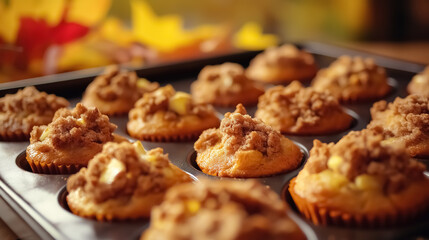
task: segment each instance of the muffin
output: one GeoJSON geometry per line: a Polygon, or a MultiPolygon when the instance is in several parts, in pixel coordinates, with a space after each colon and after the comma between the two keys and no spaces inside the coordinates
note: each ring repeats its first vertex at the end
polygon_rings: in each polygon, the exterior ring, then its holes
{"type": "Polygon", "coordinates": [[[135,72],[121,71],[117,65],[113,66],[107,67],[104,73],[96,78],[86,89],[82,99],[82,104],[88,107],[97,107],[101,113],[109,115],[116,115],[127,114],[133,107],[136,101],[142,97],[144,93],[154,91],[159,87],[159,83],[152,83],[142,78],[138,78],[135,72]]]}
{"type": "Polygon", "coordinates": [[[258,108],[254,116],[260,119],[275,129],[287,134],[306,135],[329,134],[350,128],[353,118],[345,112],[335,97],[334,97],[326,91],[317,91],[310,87],[306,88],[301,85],[298,81],[294,81],[288,87],[278,86],[270,89],[263,95],[259,99],[258,108]]]}
{"type": "Polygon", "coordinates": [[[306,239],[299,227],[287,216],[288,209],[282,200],[271,190],[255,180],[237,181],[228,180],[214,181],[205,180],[192,184],[186,184],[175,186],[168,191],[162,204],[154,208],[152,212],[150,227],[142,235],[141,240],[170,239],[185,240],[238,240],[242,239],[253,240],[271,239],[275,240],[286,239],[306,239]]]}
{"type": "Polygon", "coordinates": [[[328,90],[336,98],[343,102],[369,100],[380,98],[388,94],[391,88],[387,81],[387,78],[385,69],[375,64],[374,60],[370,58],[365,59],[358,57],[341,56],[327,68],[319,71],[312,83],[315,90],[323,91],[328,90]]]}
{"type": "Polygon", "coordinates": [[[246,76],[250,79],[266,83],[286,83],[295,80],[309,80],[314,77],[318,69],[318,68],[312,55],[304,50],[300,50],[291,44],[287,44],[279,47],[272,47],[267,49],[258,55],[251,61],[249,66],[246,71],[246,76]]]}
{"type": "Polygon", "coordinates": [[[216,106],[227,107],[234,107],[238,104],[241,103],[246,106],[256,105],[259,96],[264,93],[264,87],[258,83],[249,80],[245,75],[244,69],[241,65],[234,63],[223,63],[225,64],[204,67],[199,74],[197,81],[193,82],[191,86],[191,93],[193,98],[196,103],[208,103],[216,106]]]}
{"type": "Polygon", "coordinates": [[[147,93],[140,99],[136,103],[134,107],[129,113],[129,120],[127,124],[127,130],[130,136],[141,140],[156,141],[186,141],[196,139],[203,130],[210,128],[219,126],[220,121],[211,105],[205,104],[198,104],[194,102],[189,94],[182,92],[176,92],[170,84],[151,93],[147,93]]]}
{"type": "Polygon", "coordinates": [[[299,147],[295,145],[292,141],[281,135],[280,132],[265,124],[260,119],[255,119],[248,115],[244,107],[239,103],[234,113],[226,113],[218,129],[209,129],[203,132],[197,141],[195,142],[194,147],[197,153],[196,162],[203,172],[210,175],[224,177],[259,177],[272,175],[296,169],[302,161],[302,153],[299,147]]]}
{"type": "Polygon", "coordinates": [[[68,194],[66,199],[69,207],[73,213],[82,217],[90,218],[94,218],[100,221],[124,220],[128,219],[149,218],[152,207],[161,203],[167,189],[177,184],[191,181],[190,176],[169,162],[168,154],[163,154],[163,149],[157,148],[146,152],[141,143],[138,141],[132,144],[128,142],[117,143],[109,142],[104,145],[102,151],[96,155],[89,161],[88,168],[83,168],[77,173],[69,178],[67,182],[67,188],[68,194]]]}
{"type": "Polygon", "coordinates": [[[375,103],[371,109],[372,121],[368,124],[367,128],[372,129],[382,134],[385,138],[387,142],[398,144],[404,144],[407,152],[410,156],[429,158],[429,98],[421,95],[410,95],[405,98],[396,98],[393,103],[388,103],[383,100],[375,103]]]}
{"type": "Polygon", "coordinates": [[[429,178],[424,174],[425,166],[408,156],[403,145],[399,144],[385,144],[382,136],[370,130],[364,130],[360,132],[351,132],[340,140],[337,144],[332,143],[328,144],[315,140],[308,160],[302,171],[290,182],[289,191],[300,212],[308,219],[317,225],[333,225],[357,227],[385,227],[408,223],[427,210],[429,205],[429,178]]]}
{"type": "Polygon", "coordinates": [[[55,112],[59,109],[68,106],[69,102],[64,98],[38,91],[35,87],[30,86],[16,92],[16,94],[6,94],[4,97],[0,98],[0,140],[5,141],[27,141],[30,137],[30,133],[34,126],[46,125],[51,122],[55,112]]]}
{"type": "Polygon", "coordinates": [[[408,93],[413,94],[418,94],[422,95],[429,96],[429,66],[427,66],[424,70],[424,71],[414,76],[409,84],[408,83],[407,89],[408,93]]]}
{"type": "Polygon", "coordinates": [[[26,158],[34,173],[59,174],[68,174],[76,172],[81,168],[87,166],[89,160],[96,154],[101,151],[104,144],[110,141],[125,141],[123,137],[115,136],[113,133],[117,126],[109,122],[109,118],[105,115],[101,114],[96,108],[87,108],[78,102],[76,107],[72,110],[64,108],[58,110],[55,114],[52,122],[47,125],[39,126],[35,126],[31,132],[30,143],[26,150],[26,158]]]}

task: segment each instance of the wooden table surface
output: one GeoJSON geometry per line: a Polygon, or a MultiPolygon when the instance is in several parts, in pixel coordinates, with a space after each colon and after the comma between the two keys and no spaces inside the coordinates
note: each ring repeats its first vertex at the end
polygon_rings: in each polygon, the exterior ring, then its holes
{"type": "MultiPolygon", "coordinates": [[[[335,43],[341,46],[352,48],[358,50],[386,56],[408,61],[429,65],[429,41],[427,42],[402,42],[398,43],[386,42],[351,42],[343,43],[345,42],[335,43]]],[[[9,240],[18,239],[15,233],[13,233],[7,225],[0,219],[0,239],[9,240]]]]}

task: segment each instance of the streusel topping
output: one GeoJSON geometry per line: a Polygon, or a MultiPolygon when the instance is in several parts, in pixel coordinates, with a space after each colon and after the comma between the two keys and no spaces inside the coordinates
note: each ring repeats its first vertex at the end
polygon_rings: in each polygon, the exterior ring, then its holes
{"type": "Polygon", "coordinates": [[[67,189],[69,192],[81,187],[86,195],[98,202],[102,202],[114,198],[130,196],[143,196],[152,193],[158,193],[166,190],[171,185],[166,179],[171,178],[171,172],[164,169],[171,167],[167,156],[160,147],[143,153],[138,150],[139,146],[139,142],[132,144],[128,142],[116,143],[110,142],[103,145],[103,151],[95,156],[89,163],[87,168],[83,168],[76,174],[70,177],[67,184],[67,189]]]}
{"type": "Polygon", "coordinates": [[[423,177],[424,165],[409,157],[405,152],[404,146],[393,144],[386,144],[382,135],[370,130],[363,130],[358,132],[353,131],[344,137],[336,144],[332,143],[328,144],[315,140],[307,163],[305,169],[311,173],[319,173],[327,169],[330,169],[341,174],[351,181],[355,181],[358,176],[367,175],[373,176],[379,179],[383,186],[383,190],[388,193],[397,192],[404,188],[415,180],[423,177]]]}
{"type": "Polygon", "coordinates": [[[342,113],[343,111],[337,99],[327,92],[316,91],[310,87],[308,88],[303,87],[298,81],[295,81],[286,87],[281,86],[277,86],[268,90],[265,94],[260,97],[258,105],[258,111],[262,110],[270,112],[272,116],[278,116],[280,119],[285,118],[292,118],[294,123],[292,128],[296,130],[310,126],[316,125],[322,118],[331,114],[339,112],[342,113]]]}
{"type": "Polygon", "coordinates": [[[254,180],[248,180],[239,182],[222,180],[214,182],[206,180],[193,184],[187,184],[172,188],[167,194],[164,202],[153,210],[150,228],[143,235],[143,239],[151,239],[156,236],[165,239],[227,239],[231,240],[246,239],[300,239],[304,237],[294,222],[289,219],[286,212],[287,208],[275,193],[254,180]]]}
{"type": "Polygon", "coordinates": [[[214,129],[208,130],[203,133],[195,144],[195,149],[197,152],[201,152],[221,141],[223,142],[227,152],[231,154],[241,150],[255,150],[259,151],[265,155],[270,156],[281,151],[280,143],[282,135],[271,127],[264,124],[261,120],[253,118],[248,115],[244,107],[239,103],[234,113],[226,113],[224,118],[221,122],[220,128],[216,130],[214,129]]]}

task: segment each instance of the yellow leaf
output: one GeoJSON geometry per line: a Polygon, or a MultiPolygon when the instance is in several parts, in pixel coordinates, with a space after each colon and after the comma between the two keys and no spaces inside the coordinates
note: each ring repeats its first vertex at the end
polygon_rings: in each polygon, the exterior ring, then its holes
{"type": "Polygon", "coordinates": [[[17,34],[19,27],[19,19],[15,12],[14,12],[10,6],[9,7],[4,4],[4,1],[0,1],[0,37],[5,41],[9,43],[11,43],[15,42],[17,35],[17,34]]]}
{"type": "Polygon", "coordinates": [[[181,16],[175,15],[157,16],[146,1],[140,0],[131,0],[133,31],[137,39],[137,40],[162,52],[167,52],[205,40],[214,36],[219,29],[213,26],[205,25],[199,27],[192,30],[185,30],[183,27],[183,22],[181,16]]]}
{"type": "Polygon", "coordinates": [[[135,40],[135,38],[132,32],[123,27],[121,20],[117,18],[112,17],[108,17],[103,23],[99,31],[102,37],[105,39],[118,44],[119,45],[123,46],[127,45],[131,43],[135,40]]]}
{"type": "Polygon", "coordinates": [[[258,23],[252,22],[248,22],[236,33],[233,40],[236,47],[247,50],[261,50],[271,46],[278,45],[278,36],[271,34],[263,34],[262,27],[258,23]]]}
{"type": "Polygon", "coordinates": [[[20,25],[20,18],[25,17],[32,18],[38,20],[44,20],[48,25],[53,26],[57,25],[60,22],[64,12],[65,6],[65,0],[57,0],[53,1],[49,0],[11,0],[8,5],[4,5],[4,1],[0,1],[0,36],[7,42],[11,43],[15,42],[20,25]]]}
{"type": "Polygon", "coordinates": [[[110,59],[98,49],[94,47],[94,42],[97,42],[98,39],[90,40],[92,36],[88,36],[80,40],[66,44],[63,48],[62,54],[58,62],[58,66],[59,71],[75,70],[78,69],[96,67],[100,66],[104,66],[112,63],[110,59]]]}
{"type": "Polygon", "coordinates": [[[64,12],[66,3],[65,0],[54,0],[56,1],[48,0],[11,0],[11,7],[16,13],[19,16],[29,17],[35,19],[42,19],[46,21],[50,26],[55,26],[60,22],[64,12]]]}
{"type": "Polygon", "coordinates": [[[70,3],[68,13],[66,17],[67,21],[74,22],[87,26],[93,26],[99,22],[105,17],[107,13],[110,8],[111,2],[110,0],[71,0],[70,3]]]}

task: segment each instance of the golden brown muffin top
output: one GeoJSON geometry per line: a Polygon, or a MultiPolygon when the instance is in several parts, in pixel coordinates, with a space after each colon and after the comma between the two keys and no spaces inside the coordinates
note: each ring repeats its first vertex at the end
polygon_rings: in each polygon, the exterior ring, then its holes
{"type": "Polygon", "coordinates": [[[293,45],[289,44],[286,44],[279,47],[271,47],[267,49],[262,53],[256,56],[254,60],[255,63],[264,64],[268,66],[295,66],[314,65],[315,63],[314,57],[306,51],[300,50],[293,45]]]}
{"type": "Polygon", "coordinates": [[[109,118],[105,115],[101,114],[96,108],[87,108],[81,104],[79,102],[73,110],[63,108],[58,110],[55,115],[51,123],[46,126],[38,126],[34,127],[32,133],[31,131],[30,143],[43,142],[49,143],[56,148],[65,148],[69,146],[86,146],[91,143],[102,144],[113,140],[114,138],[112,134],[117,127],[117,126],[109,122],[109,118]]]}
{"type": "Polygon", "coordinates": [[[176,92],[171,85],[167,85],[167,86],[160,88],[153,92],[147,93],[140,99],[135,103],[134,109],[140,109],[139,113],[140,117],[144,119],[160,111],[164,111],[165,115],[164,116],[165,120],[174,120],[178,119],[181,115],[196,115],[202,117],[214,114],[214,110],[212,106],[207,104],[197,104],[193,102],[190,95],[186,93],[182,92],[176,92]]]}
{"type": "Polygon", "coordinates": [[[281,146],[280,144],[282,135],[271,127],[263,123],[261,120],[253,118],[248,115],[242,104],[238,104],[235,111],[232,113],[226,113],[224,118],[221,122],[219,129],[209,129],[202,133],[199,138],[194,147],[197,152],[201,152],[221,141],[224,143],[227,153],[232,154],[238,151],[255,150],[259,151],[269,157],[272,155],[281,151],[281,146]]]}
{"type": "Polygon", "coordinates": [[[95,86],[92,89],[99,98],[105,101],[114,101],[119,98],[129,99],[134,102],[138,100],[144,93],[153,91],[159,87],[159,84],[154,82],[154,83],[149,82],[143,79],[139,79],[135,72],[121,71],[118,66],[114,65],[106,68],[105,72],[101,75],[95,78],[95,80],[90,84],[95,86]]]}
{"type": "Polygon", "coordinates": [[[383,186],[383,190],[388,193],[397,192],[404,188],[415,180],[423,177],[424,165],[411,158],[406,154],[404,146],[396,144],[386,144],[382,135],[370,130],[364,130],[360,131],[352,131],[344,137],[336,144],[332,143],[328,144],[322,143],[315,139],[314,145],[310,152],[310,156],[304,168],[310,173],[319,173],[327,169],[332,170],[346,177],[352,182],[358,177],[366,174],[378,178],[381,182],[383,186]]]}
{"type": "Polygon", "coordinates": [[[374,81],[371,80],[374,74],[386,76],[385,69],[375,64],[374,60],[371,58],[363,58],[358,56],[354,57],[346,56],[341,56],[329,66],[329,68],[321,70],[317,75],[316,79],[320,77],[324,77],[323,82],[328,85],[334,84],[341,87],[345,87],[350,85],[365,86],[370,86],[374,84],[374,81]]]}
{"type": "Polygon", "coordinates": [[[407,88],[408,92],[412,94],[420,94],[424,95],[429,96],[429,66],[427,66],[422,72],[414,76],[409,84],[407,88]]]}
{"type": "Polygon", "coordinates": [[[87,168],[83,168],[76,174],[71,176],[67,183],[67,189],[69,192],[79,188],[83,190],[88,197],[99,203],[114,198],[134,195],[139,196],[143,196],[149,193],[159,193],[165,191],[170,185],[165,179],[174,177],[174,173],[170,169],[170,162],[167,154],[164,154],[162,148],[156,148],[146,152],[140,142],[131,143],[127,142],[118,143],[108,142],[103,146],[103,150],[99,153],[90,161],[87,168]]]}
{"type": "Polygon", "coordinates": [[[191,88],[193,93],[199,91],[204,91],[204,95],[208,94],[215,96],[206,97],[211,99],[216,97],[228,95],[232,95],[243,92],[243,90],[250,87],[256,83],[250,81],[245,75],[244,69],[241,65],[234,63],[225,63],[220,65],[208,66],[204,67],[199,74],[196,82],[192,84],[191,88]],[[208,86],[205,89],[204,86],[208,86]]]}
{"type": "Polygon", "coordinates": [[[275,113],[272,115],[282,115],[282,113],[286,112],[288,117],[295,119],[295,124],[294,128],[299,129],[309,126],[313,126],[317,124],[323,116],[326,116],[334,112],[343,112],[342,108],[337,99],[327,92],[319,92],[310,87],[306,88],[298,81],[294,81],[286,87],[281,86],[277,86],[266,91],[266,93],[259,98],[258,110],[271,111],[275,113]]]}
{"type": "Polygon", "coordinates": [[[409,95],[405,98],[397,97],[393,103],[388,103],[383,100],[375,103],[371,109],[371,115],[375,118],[378,112],[384,111],[388,109],[392,110],[396,114],[403,114],[408,116],[406,118],[413,122],[421,122],[421,123],[429,121],[429,98],[419,95],[409,95]]]}
{"type": "Polygon", "coordinates": [[[401,115],[404,119],[399,126],[398,124],[395,130],[401,135],[411,134],[410,138],[417,139],[423,134],[429,135],[429,99],[421,95],[410,95],[405,98],[396,98],[393,103],[388,103],[384,100],[374,103],[373,107],[370,110],[372,118],[373,119],[368,126],[368,128],[372,128],[384,131],[388,135],[391,137],[396,134],[389,133],[389,129],[384,128],[386,120],[385,111],[392,111],[392,115],[401,115]]]}
{"type": "Polygon", "coordinates": [[[164,202],[153,210],[150,228],[143,234],[142,239],[174,239],[185,240],[197,239],[201,240],[208,239],[242,240],[265,239],[301,239],[305,237],[295,223],[287,217],[287,208],[284,203],[275,193],[255,180],[237,181],[227,180],[215,181],[203,180],[194,184],[185,184],[173,187],[167,192],[164,202]]]}
{"type": "Polygon", "coordinates": [[[17,113],[36,114],[40,115],[49,114],[53,116],[56,110],[63,107],[67,107],[70,103],[65,99],[52,94],[48,94],[44,92],[39,92],[34,86],[30,86],[20,90],[15,94],[8,94],[1,98],[0,99],[0,108],[2,113],[17,113]]]}

